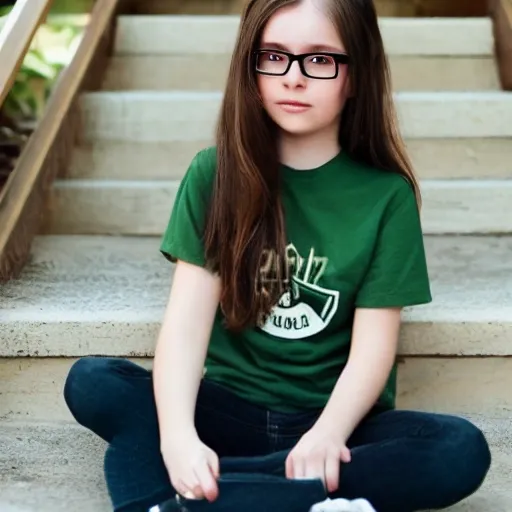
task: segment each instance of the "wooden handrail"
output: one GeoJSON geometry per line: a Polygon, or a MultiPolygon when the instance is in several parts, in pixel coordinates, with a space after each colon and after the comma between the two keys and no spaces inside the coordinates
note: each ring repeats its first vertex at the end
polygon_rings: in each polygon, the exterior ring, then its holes
{"type": "MultiPolygon", "coordinates": [[[[80,126],[77,99],[82,90],[93,90],[100,87],[113,41],[115,16],[122,0],[97,0],[94,6],[78,48],[70,64],[62,71],[52,92],[41,120],[26,144],[14,169],[0,193],[0,282],[17,276],[28,258],[32,241],[39,230],[47,201],[50,187],[57,176],[65,175],[69,164],[80,126]]],[[[21,3],[25,6],[30,2],[30,7],[34,9],[35,0],[28,0],[21,3]]]]}
{"type": "Polygon", "coordinates": [[[512,0],[493,0],[491,10],[494,23],[494,32],[496,44],[496,53],[501,83],[504,90],[512,91],[512,0]]]}
{"type": "Polygon", "coordinates": [[[18,0],[13,7],[7,19],[0,32],[0,61],[2,64],[0,67],[0,106],[2,105],[13,84],[19,69],[29,48],[35,33],[49,11],[53,0],[18,0]]]}

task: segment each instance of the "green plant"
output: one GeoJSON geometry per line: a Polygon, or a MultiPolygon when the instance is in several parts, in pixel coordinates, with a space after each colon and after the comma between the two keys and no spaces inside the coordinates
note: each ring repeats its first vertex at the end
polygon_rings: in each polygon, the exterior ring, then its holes
{"type": "MultiPolygon", "coordinates": [[[[60,17],[49,21],[39,28],[26,55],[12,87],[0,108],[0,191],[13,170],[24,146],[44,111],[45,106],[54,84],[60,72],[70,61],[78,45],[83,28],[78,25],[73,25],[69,18],[60,17]]],[[[11,7],[1,7],[0,12],[0,31],[4,24],[6,15],[10,12],[11,7]]]]}
{"type": "MultiPolygon", "coordinates": [[[[53,23],[49,21],[40,27],[25,57],[11,90],[6,98],[2,107],[2,115],[12,119],[39,119],[43,113],[45,105],[54,83],[60,72],[70,61],[78,43],[81,32],[81,28],[60,22],[53,23]]],[[[0,14],[6,15],[11,8],[1,8],[0,14]]]]}

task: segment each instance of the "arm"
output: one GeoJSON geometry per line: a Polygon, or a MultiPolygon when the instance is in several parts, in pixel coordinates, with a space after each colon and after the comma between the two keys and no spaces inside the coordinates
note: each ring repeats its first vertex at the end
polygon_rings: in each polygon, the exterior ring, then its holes
{"type": "Polygon", "coordinates": [[[352,432],[364,416],[376,402],[386,383],[395,360],[399,332],[401,308],[356,308],[350,353],[347,363],[336,384],[328,402],[316,423],[302,438],[288,457],[286,463],[286,473],[289,478],[308,478],[321,477],[329,493],[338,489],[340,460],[346,463],[350,462],[351,456],[346,443],[352,432]]]}
{"type": "Polygon", "coordinates": [[[156,347],[153,370],[154,374],[154,390],[162,441],[168,436],[194,428],[194,415],[197,396],[214,319],[220,296],[220,280],[202,267],[179,261],[175,271],[170,295],[156,347]]]}
{"type": "Polygon", "coordinates": [[[287,460],[287,476],[322,476],[330,492],[337,490],[340,461],[349,463],[351,455],[346,446],[346,442],[360,421],[377,401],[390,375],[396,357],[400,326],[400,316],[402,307],[428,303],[431,297],[419,211],[412,187],[400,177],[392,176],[396,190],[380,219],[378,232],[372,252],[372,259],[364,278],[357,290],[354,302],[355,309],[350,350],[346,364],[318,421],[301,439],[287,460]]]}
{"type": "Polygon", "coordinates": [[[337,436],[341,436],[342,441],[346,442],[355,428],[375,403],[383,390],[390,373],[396,357],[399,334],[401,308],[393,308],[373,309],[357,308],[355,314],[351,347],[348,361],[340,376],[328,402],[317,423],[318,427],[337,436]]]}

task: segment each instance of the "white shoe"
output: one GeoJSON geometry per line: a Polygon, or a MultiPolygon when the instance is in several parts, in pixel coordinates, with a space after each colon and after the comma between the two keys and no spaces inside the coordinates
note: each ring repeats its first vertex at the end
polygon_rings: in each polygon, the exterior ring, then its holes
{"type": "Polygon", "coordinates": [[[349,500],[343,499],[336,499],[332,500],[328,498],[324,501],[313,505],[309,512],[376,512],[370,503],[364,499],[349,500]]]}

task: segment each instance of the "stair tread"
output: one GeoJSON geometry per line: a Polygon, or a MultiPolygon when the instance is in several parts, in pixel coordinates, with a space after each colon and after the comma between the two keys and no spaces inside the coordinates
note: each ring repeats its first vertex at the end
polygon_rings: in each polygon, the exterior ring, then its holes
{"type": "MultiPolygon", "coordinates": [[[[142,16],[120,16],[114,51],[118,54],[196,54],[201,53],[214,54],[227,53],[232,51],[237,34],[240,17],[235,15],[216,15],[142,16]]],[[[379,22],[387,54],[395,55],[492,55],[494,38],[491,18],[449,18],[445,19],[433,18],[392,18],[380,17],[379,22]]]]}
{"type": "MultiPolygon", "coordinates": [[[[99,353],[126,354],[131,346],[137,355],[150,354],[162,319],[174,268],[159,252],[160,237],[44,236],[35,239],[30,260],[19,279],[8,282],[0,289],[0,356],[33,355],[80,355],[84,353],[99,353]]],[[[425,238],[434,300],[432,304],[412,308],[404,313],[405,332],[402,353],[425,354],[512,355],[510,341],[512,329],[512,237],[427,237],[425,238]],[[451,338],[449,327],[456,331],[451,338]]]]}
{"type": "MultiPolygon", "coordinates": [[[[198,140],[186,143],[173,141],[151,143],[147,142],[117,141],[104,141],[100,140],[90,144],[83,144],[75,148],[70,170],[70,177],[78,178],[130,180],[181,179],[190,162],[196,153],[209,144],[207,141],[198,140]]],[[[512,178],[512,138],[454,139],[406,139],[407,148],[419,177],[423,179],[487,179],[512,178]],[[434,160],[432,154],[437,155],[434,160]]]]}
{"type": "MultiPolygon", "coordinates": [[[[81,95],[80,105],[83,122],[83,140],[87,142],[101,140],[145,142],[158,142],[204,140],[213,140],[215,124],[220,110],[223,95],[222,91],[198,91],[190,90],[150,91],[137,90],[133,91],[98,91],[81,95]]],[[[404,139],[428,138],[443,139],[447,138],[512,137],[512,93],[503,91],[423,91],[403,91],[394,93],[400,128],[404,139]]]]}
{"type": "MultiPolygon", "coordinates": [[[[45,234],[62,235],[97,235],[160,236],[166,227],[169,212],[175,200],[181,179],[152,180],[146,179],[135,180],[121,179],[74,179],[57,181],[52,188],[51,205],[41,232],[45,234]]],[[[421,184],[424,202],[421,214],[424,233],[430,235],[462,234],[467,235],[495,235],[512,234],[512,217],[503,215],[512,200],[512,180],[481,179],[425,180],[421,184]]],[[[148,163],[140,162],[139,173],[149,167],[148,163]]],[[[188,164],[181,161],[182,176],[188,164]]]]}
{"type": "MultiPolygon", "coordinates": [[[[102,84],[102,90],[181,90],[185,89],[206,90],[223,90],[229,73],[231,54],[186,54],[180,53],[164,55],[115,55],[108,64],[106,77],[102,84]]],[[[498,71],[494,55],[490,54],[478,56],[470,55],[454,56],[390,55],[389,60],[392,84],[394,91],[422,91],[426,90],[443,91],[497,90],[501,89],[498,71]]]]}
{"type": "MultiPolygon", "coordinates": [[[[10,468],[0,480],[0,509],[4,512],[69,512],[71,503],[75,512],[108,512],[110,506],[102,471],[105,443],[92,433],[73,423],[42,423],[11,421],[1,421],[0,426],[0,450],[5,467],[10,468]]],[[[512,432],[509,418],[475,414],[466,414],[465,416],[483,430],[489,441],[493,455],[493,464],[484,485],[478,492],[463,502],[447,510],[451,512],[481,512],[485,510],[496,512],[509,512],[512,507],[512,489],[509,484],[512,471],[512,432]]]]}

